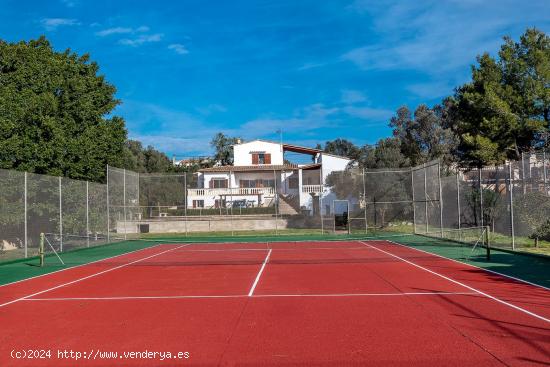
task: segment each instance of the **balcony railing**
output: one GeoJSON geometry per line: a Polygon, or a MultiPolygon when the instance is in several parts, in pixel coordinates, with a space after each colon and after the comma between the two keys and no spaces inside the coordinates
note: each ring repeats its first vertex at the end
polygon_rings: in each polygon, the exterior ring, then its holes
{"type": "Polygon", "coordinates": [[[323,192],[323,185],[302,185],[302,192],[305,193],[319,193],[323,192]]]}
{"type": "Polygon", "coordinates": [[[257,188],[212,188],[192,189],[188,189],[188,196],[196,196],[200,197],[209,196],[232,195],[238,196],[239,195],[243,196],[248,195],[275,195],[275,189],[271,187],[259,187],[257,188]]]}

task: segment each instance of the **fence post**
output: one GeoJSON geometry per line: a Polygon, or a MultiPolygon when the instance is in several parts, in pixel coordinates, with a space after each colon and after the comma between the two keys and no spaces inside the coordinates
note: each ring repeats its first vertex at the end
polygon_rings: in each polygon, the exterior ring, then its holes
{"type": "Polygon", "coordinates": [[[59,222],[60,242],[60,250],[62,253],[63,249],[63,225],[62,204],[62,177],[58,177],[59,191],[59,222]]]}
{"type": "Polygon", "coordinates": [[[412,197],[413,217],[413,230],[415,234],[417,233],[416,224],[416,209],[415,211],[416,205],[415,198],[414,179],[414,171],[412,166],[410,171],[411,175],[411,181],[412,197]]]}
{"type": "Polygon", "coordinates": [[[86,181],[86,235],[87,247],[89,247],[89,238],[90,234],[89,227],[89,181],[86,181]]]}
{"type": "Polygon", "coordinates": [[[363,187],[363,193],[364,209],[365,229],[365,234],[368,234],[368,222],[367,205],[366,186],[366,172],[365,168],[362,169],[363,187]]]}
{"type": "MultiPolygon", "coordinates": [[[[233,191],[232,184],[233,172],[231,171],[229,171],[229,185],[231,206],[230,216],[231,218],[231,231],[233,237],[234,235],[234,231],[233,212],[233,191]]],[[[221,195],[220,197],[220,203],[221,201],[221,195]]],[[[260,204],[259,201],[258,204],[260,204]]]]}
{"type": "Polygon", "coordinates": [[[546,156],[546,146],[543,151],[543,171],[544,189],[545,195],[548,195],[547,180],[547,175],[546,156]]]}
{"type": "Polygon", "coordinates": [[[489,226],[486,226],[485,229],[485,241],[486,253],[486,257],[487,261],[490,261],[491,254],[490,253],[490,241],[489,230],[490,230],[489,226]]]}
{"type": "Polygon", "coordinates": [[[457,197],[457,213],[458,225],[459,241],[461,241],[461,216],[460,197],[460,184],[459,171],[457,171],[456,176],[457,197]]]}
{"type": "Polygon", "coordinates": [[[187,172],[185,172],[184,177],[184,194],[185,198],[184,215],[185,235],[188,236],[187,212],[188,200],[188,196],[187,181],[186,176],[187,178],[187,172]]]}
{"type": "Polygon", "coordinates": [[[481,227],[484,227],[484,216],[483,197],[483,190],[481,181],[482,181],[481,169],[482,168],[478,167],[478,183],[480,198],[480,221],[481,227]]]}
{"type": "Polygon", "coordinates": [[[277,181],[277,177],[275,169],[273,170],[274,180],[274,189],[273,200],[275,211],[275,224],[276,234],[278,237],[278,223],[277,204],[278,200],[277,181]]]}
{"type": "Polygon", "coordinates": [[[124,229],[124,238],[126,241],[127,237],[127,227],[126,229],[127,223],[126,203],[126,169],[123,169],[123,203],[124,229]]]}
{"type": "Polygon", "coordinates": [[[524,154],[522,151],[521,156],[521,163],[522,161],[521,170],[521,177],[522,181],[523,193],[525,195],[527,191],[526,189],[525,178],[526,173],[525,166],[524,154]]]}
{"type": "Polygon", "coordinates": [[[110,219],[109,190],[109,166],[107,163],[106,170],[106,181],[107,185],[106,188],[106,192],[107,208],[106,206],[107,212],[107,242],[110,242],[110,219]]]}
{"type": "Polygon", "coordinates": [[[423,164],[424,176],[424,192],[425,208],[426,232],[427,233],[429,232],[429,228],[428,211],[428,205],[427,186],[427,168],[425,163],[423,164]]]}
{"type": "Polygon", "coordinates": [[[319,210],[321,222],[321,234],[324,235],[324,220],[323,215],[322,213],[324,208],[323,207],[322,203],[324,192],[324,184],[322,172],[322,164],[319,170],[320,175],[320,179],[321,191],[319,201],[320,210],[319,210]]]}
{"type": "Polygon", "coordinates": [[[442,239],[443,237],[443,204],[442,191],[441,172],[441,164],[439,160],[438,163],[438,177],[439,191],[439,195],[440,215],[440,232],[442,239]]]}
{"type": "Polygon", "coordinates": [[[27,210],[28,209],[27,205],[28,185],[28,176],[27,172],[24,172],[24,255],[26,259],[28,256],[28,218],[27,220],[28,215],[27,210]]]}
{"type": "Polygon", "coordinates": [[[514,251],[515,247],[515,236],[514,219],[513,198],[513,183],[512,168],[512,164],[510,160],[509,163],[509,194],[510,216],[510,224],[512,243],[512,248],[514,251]]]}

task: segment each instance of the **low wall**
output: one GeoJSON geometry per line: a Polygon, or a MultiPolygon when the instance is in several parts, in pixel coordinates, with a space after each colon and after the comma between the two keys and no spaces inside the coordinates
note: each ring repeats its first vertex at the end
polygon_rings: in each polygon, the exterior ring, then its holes
{"type": "Polygon", "coordinates": [[[245,231],[285,229],[288,228],[288,220],[283,218],[276,219],[272,217],[267,217],[263,218],[259,217],[234,217],[232,218],[228,217],[224,218],[216,217],[186,218],[155,220],[127,221],[117,221],[117,233],[122,233],[133,234],[140,233],[140,225],[148,225],[149,233],[174,233],[197,232],[245,231]]]}

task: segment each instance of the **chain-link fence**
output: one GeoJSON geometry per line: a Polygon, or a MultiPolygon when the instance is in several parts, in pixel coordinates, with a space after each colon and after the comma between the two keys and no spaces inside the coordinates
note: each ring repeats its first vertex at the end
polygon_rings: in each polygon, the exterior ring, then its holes
{"type": "Polygon", "coordinates": [[[65,251],[155,233],[246,235],[323,234],[345,233],[349,234],[406,233],[463,240],[467,237],[476,237],[480,228],[488,228],[492,245],[511,249],[550,245],[550,185],[548,181],[550,162],[544,153],[523,155],[522,159],[497,166],[470,170],[443,169],[437,161],[410,168],[364,169],[354,167],[341,171],[324,171],[319,165],[293,166],[249,172],[219,168],[220,173],[207,180],[198,173],[164,174],[142,174],[113,167],[107,167],[107,185],[103,184],[0,169],[0,260],[6,260],[37,255],[41,233],[45,233],[50,244],[56,251],[65,251]]]}

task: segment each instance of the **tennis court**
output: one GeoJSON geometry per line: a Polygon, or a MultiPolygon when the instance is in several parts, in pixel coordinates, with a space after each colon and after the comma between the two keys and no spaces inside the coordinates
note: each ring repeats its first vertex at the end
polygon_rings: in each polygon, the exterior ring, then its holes
{"type": "Polygon", "coordinates": [[[387,240],[320,241],[216,243],[163,243],[74,267],[5,285],[0,287],[1,366],[17,366],[208,365],[466,365],[544,365],[550,362],[550,292],[547,288],[501,275],[387,240]],[[51,350],[51,358],[13,359],[13,352],[51,350]],[[144,353],[132,359],[127,352],[171,352],[171,358],[149,357],[144,353]],[[59,350],[81,353],[79,358],[59,358],[59,350]]]}

